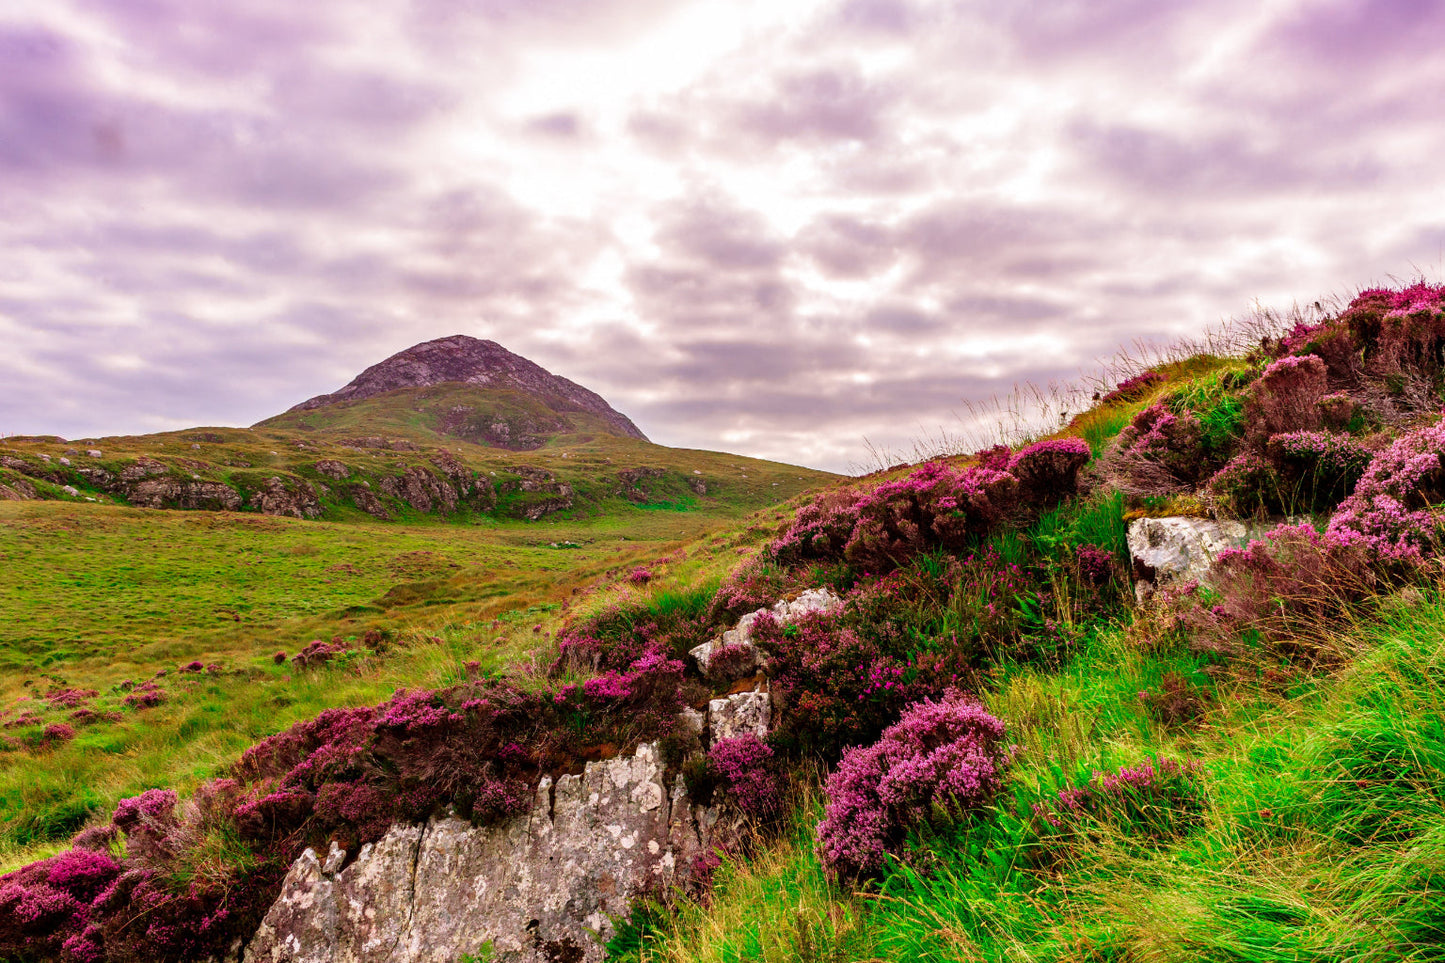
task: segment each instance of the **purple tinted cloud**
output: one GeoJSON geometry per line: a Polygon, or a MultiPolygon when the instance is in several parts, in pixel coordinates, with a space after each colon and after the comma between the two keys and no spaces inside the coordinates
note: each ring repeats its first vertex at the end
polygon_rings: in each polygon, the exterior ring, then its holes
{"type": "Polygon", "coordinates": [[[863,440],[897,451],[933,429],[965,427],[965,401],[1007,391],[1014,381],[1059,379],[1128,342],[1188,334],[1261,301],[1280,307],[1445,264],[1445,139],[1430,92],[1445,84],[1445,60],[1432,55],[1445,13],[1427,2],[1292,2],[1270,8],[1229,0],[1184,5],[1122,0],[1066,5],[947,0],[814,0],[756,6],[706,0],[377,0],[360,20],[354,3],[314,1],[57,0],[28,14],[0,13],[0,363],[0,431],[93,435],[204,423],[250,423],[345,382],[363,367],[416,342],[458,332],[488,337],[600,392],[657,440],[844,468],[865,461],[863,440]]]}

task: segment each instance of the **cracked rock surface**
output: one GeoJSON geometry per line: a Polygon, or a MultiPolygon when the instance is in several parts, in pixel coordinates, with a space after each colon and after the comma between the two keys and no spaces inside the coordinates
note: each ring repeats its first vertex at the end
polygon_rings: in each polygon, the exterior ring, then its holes
{"type": "Polygon", "coordinates": [[[679,776],[668,788],[655,744],[644,744],[631,756],[589,763],[581,774],[541,780],[531,812],[495,826],[478,828],[456,817],[435,818],[423,825],[396,825],[380,841],[363,847],[348,867],[339,849],[322,858],[309,848],[291,867],[281,893],[244,953],[244,963],[449,963],[491,941],[493,960],[503,962],[591,963],[600,959],[613,930],[609,917],[626,913],[630,900],[646,889],[674,882],[706,846],[718,814],[690,804],[679,776]]]}

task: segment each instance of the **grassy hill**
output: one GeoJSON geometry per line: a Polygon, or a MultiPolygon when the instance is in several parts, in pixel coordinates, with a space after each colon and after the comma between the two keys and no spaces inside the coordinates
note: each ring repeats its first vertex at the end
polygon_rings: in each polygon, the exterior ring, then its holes
{"type": "MultiPolygon", "coordinates": [[[[105,872],[138,882],[147,910],[93,909],[0,930],[0,945],[57,960],[72,936],[104,960],[175,959],[247,932],[300,847],[338,836],[356,843],[392,821],[455,806],[480,823],[507,817],[466,784],[431,785],[420,746],[450,753],[449,739],[503,748],[472,762],[490,800],[523,795],[539,776],[658,737],[681,711],[740,682],[684,664],[687,650],[768,602],[825,586],[846,603],[786,625],[762,619],[754,632],[774,697],[774,730],[746,763],[694,749],[669,763],[691,788],[751,813],[755,833],[742,845],[696,864],[690,886],[636,907],[608,948],[609,959],[632,961],[1383,961],[1445,959],[1445,550],[1445,288],[1364,292],[1336,315],[1279,327],[1231,352],[1203,353],[1132,371],[1055,434],[825,486],[742,517],[742,502],[689,531],[672,519],[704,519],[707,501],[666,513],[614,494],[533,523],[484,512],[487,524],[319,522],[27,502],[2,508],[37,531],[3,548],[21,572],[48,558],[62,610],[28,609],[29,652],[16,656],[12,726],[7,833],[32,858],[84,823],[91,838],[116,831],[105,813],[120,793],[169,784],[194,795],[179,817],[127,849],[111,834],[105,872]],[[1161,515],[1257,523],[1270,535],[1219,557],[1204,581],[1164,583],[1140,602],[1125,536],[1131,519],[1161,515]],[[90,545],[151,537],[134,519],[163,519],[168,571],[110,571],[110,584],[155,584],[126,611],[83,612],[90,545]],[[73,694],[83,673],[104,681],[140,631],[164,630],[168,581],[191,649],[155,649],[157,662],[198,656],[186,669],[73,694]],[[319,626],[341,626],[337,641],[277,664],[267,653],[282,638],[288,655],[319,626]],[[244,745],[302,719],[267,746],[273,763],[230,766],[244,745]],[[406,687],[376,712],[312,717],[323,706],[373,704],[406,687]],[[102,716],[71,733],[47,733],[74,710],[102,716]],[[211,576],[190,566],[205,550],[222,557],[211,576]],[[220,608],[206,580],[245,601],[220,608]],[[217,531],[185,529],[183,521],[224,518],[217,531]],[[257,561],[297,591],[252,573],[257,561]],[[355,811],[323,802],[368,799],[355,811]]],[[[557,473],[591,441],[519,454],[460,448],[469,459],[555,456],[557,473]]],[[[288,425],[325,445],[361,423],[288,425]]],[[[421,411],[407,438],[432,438],[441,406],[421,411]]],[[[760,495],[789,495],[778,468],[760,495]]],[[[606,440],[593,466],[626,449],[606,440]]]]}
{"type": "Polygon", "coordinates": [[[20,859],[58,843],[117,800],[152,786],[191,786],[223,769],[254,741],[330,707],[377,702],[400,687],[433,686],[466,671],[503,672],[550,636],[575,595],[624,580],[633,569],[680,558],[719,530],[834,478],[827,473],[716,452],[672,449],[616,434],[586,411],[566,413],[561,423],[525,420],[543,412],[523,394],[448,383],[283,415],[253,429],[211,428],[98,439],[8,438],[0,442],[0,485],[39,497],[0,501],[0,721],[0,845],[20,859]],[[530,451],[501,448],[443,419],[464,404],[486,411],[486,430],[511,415],[516,439],[534,428],[550,432],[530,451]],[[303,669],[291,660],[314,639],[345,648],[328,662],[303,669]],[[200,496],[151,497],[160,485],[188,486],[200,496]],[[74,740],[46,736],[55,725],[75,729],[74,740]],[[159,694],[155,706],[134,693],[146,685],[159,694]],[[218,511],[225,492],[238,510],[218,511]]]}

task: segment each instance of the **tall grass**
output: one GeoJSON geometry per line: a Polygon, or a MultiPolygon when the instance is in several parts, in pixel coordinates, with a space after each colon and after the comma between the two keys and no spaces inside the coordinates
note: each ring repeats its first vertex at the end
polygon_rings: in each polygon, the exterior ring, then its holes
{"type": "Polygon", "coordinates": [[[1023,665],[1003,667],[988,707],[1008,720],[1018,751],[1011,789],[987,818],[924,841],[876,883],[857,893],[831,885],[811,851],[809,827],[820,815],[816,800],[799,808],[790,831],[754,859],[726,864],[710,903],[685,902],[631,959],[676,963],[788,959],[864,959],[982,961],[1146,961],[1150,963],[1374,963],[1445,960],[1445,603],[1432,595],[1354,627],[1358,636],[1344,647],[1365,653],[1334,675],[1298,676],[1288,688],[1243,671],[1220,677],[1220,699],[1201,729],[1170,731],[1149,716],[1135,692],[1155,685],[1166,671],[1210,682],[1206,660],[1183,650],[1141,652],[1123,631],[1102,635],[1056,672],[1023,665]],[[1209,806],[1198,829],[1173,843],[1141,845],[1126,832],[1092,832],[1049,858],[1029,826],[1030,804],[1085,776],[1149,752],[1196,759],[1207,769],[1209,806]]]}

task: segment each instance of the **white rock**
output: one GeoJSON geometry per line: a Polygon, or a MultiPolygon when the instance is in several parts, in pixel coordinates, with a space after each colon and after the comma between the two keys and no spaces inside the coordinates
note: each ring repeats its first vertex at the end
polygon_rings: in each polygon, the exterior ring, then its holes
{"type": "Polygon", "coordinates": [[[1136,578],[1136,594],[1142,601],[1156,589],[1174,582],[1205,579],[1216,557],[1225,549],[1244,545],[1256,529],[1236,521],[1218,521],[1189,517],[1137,518],[1129,524],[1127,539],[1136,578]]]}
{"type": "Polygon", "coordinates": [[[710,737],[713,742],[749,733],[765,738],[770,731],[772,706],[770,694],[763,689],[747,692],[735,693],[726,697],[712,700],[709,704],[709,721],[710,737]]]}
{"type": "Polygon", "coordinates": [[[695,647],[688,652],[695,659],[704,677],[708,676],[712,658],[715,652],[723,646],[741,646],[752,652],[752,665],[761,665],[761,656],[751,644],[752,628],[758,618],[769,610],[780,621],[785,623],[792,622],[811,612],[830,612],[842,607],[843,601],[825,588],[808,589],[793,600],[780,600],[769,609],[759,609],[742,616],[736,626],[723,632],[718,638],[695,647]]]}
{"type": "Polygon", "coordinates": [[[530,812],[494,826],[479,828],[454,817],[435,818],[424,825],[395,825],[379,843],[363,847],[352,864],[340,870],[344,855],[335,845],[323,864],[309,848],[291,867],[280,894],[244,953],[248,963],[452,963],[490,940],[495,961],[575,960],[590,963],[600,960],[615,918],[625,913],[632,899],[646,889],[667,888],[695,856],[707,851],[710,838],[702,828],[718,821],[689,803],[679,775],[668,793],[656,745],[646,743],[631,756],[587,763],[582,774],[541,780],[530,812]]]}

